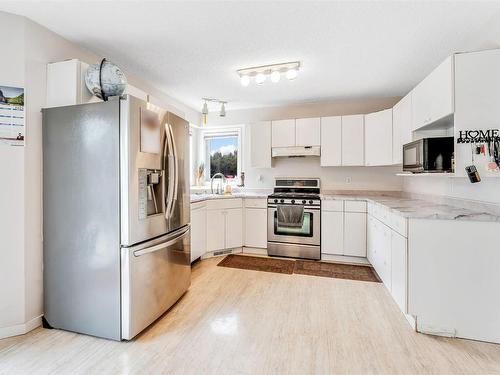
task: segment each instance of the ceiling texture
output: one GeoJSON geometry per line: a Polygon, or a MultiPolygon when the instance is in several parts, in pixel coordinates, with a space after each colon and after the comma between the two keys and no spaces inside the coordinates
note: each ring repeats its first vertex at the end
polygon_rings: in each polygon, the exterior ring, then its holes
{"type": "Polygon", "coordinates": [[[42,1],[32,2],[0,2],[0,10],[23,15],[93,52],[107,57],[128,71],[196,110],[201,110],[201,97],[215,97],[229,101],[228,110],[329,100],[361,99],[404,95],[451,53],[500,47],[500,2],[259,2],[153,2],[147,1],[79,2],[75,1],[55,2],[42,1]],[[302,67],[297,80],[257,85],[253,82],[247,87],[241,86],[236,69],[297,60],[301,62],[302,67]]]}

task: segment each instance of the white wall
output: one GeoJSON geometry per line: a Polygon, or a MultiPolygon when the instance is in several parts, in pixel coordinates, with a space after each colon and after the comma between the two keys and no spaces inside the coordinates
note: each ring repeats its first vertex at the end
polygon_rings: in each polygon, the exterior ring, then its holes
{"type": "MultiPolygon", "coordinates": [[[[297,158],[278,158],[273,160],[273,168],[267,169],[258,169],[250,167],[249,153],[250,147],[250,140],[248,127],[245,132],[243,152],[243,170],[246,176],[246,186],[250,188],[273,188],[274,177],[321,177],[322,189],[327,190],[345,189],[350,190],[402,190],[402,178],[395,175],[400,171],[400,167],[320,167],[319,157],[297,158]],[[349,177],[350,182],[346,182],[349,177]]],[[[390,108],[401,98],[383,98],[379,99],[354,100],[346,101],[330,101],[275,107],[267,107],[263,108],[229,111],[224,119],[212,112],[207,119],[207,127],[242,124],[243,125],[262,120],[277,120],[282,119],[357,114],[369,113],[384,109],[390,108]]]]}
{"type": "MultiPolygon", "coordinates": [[[[45,106],[46,86],[46,63],[76,58],[91,64],[100,61],[100,57],[73,44],[43,27],[22,17],[0,12],[0,24],[4,30],[9,30],[9,37],[2,42],[2,57],[0,61],[0,85],[8,85],[25,87],[26,133],[26,147],[0,146],[0,317],[0,337],[17,334],[36,327],[43,312],[42,245],[42,121],[40,109],[45,106]]],[[[132,75],[126,74],[130,83],[155,97],[170,110],[195,123],[199,122],[199,113],[183,105],[132,75]]]]}
{"type": "Polygon", "coordinates": [[[452,198],[464,199],[481,202],[500,204],[500,178],[483,178],[480,183],[471,184],[467,178],[433,177],[413,176],[415,177],[404,177],[403,190],[408,192],[420,194],[429,194],[452,198]]]}

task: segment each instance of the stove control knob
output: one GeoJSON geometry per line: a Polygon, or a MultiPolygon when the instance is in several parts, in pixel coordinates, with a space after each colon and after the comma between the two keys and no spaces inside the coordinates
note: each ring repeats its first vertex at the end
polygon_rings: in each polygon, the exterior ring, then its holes
{"type": "Polygon", "coordinates": [[[274,199],[274,203],[278,203],[278,199],[274,199]]]}
{"type": "Polygon", "coordinates": [[[284,199],[282,199],[281,198],[280,203],[284,203],[284,199]]]}
{"type": "Polygon", "coordinates": [[[306,200],[302,200],[302,204],[306,204],[306,200]]]}
{"type": "Polygon", "coordinates": [[[295,202],[294,198],[293,200],[292,198],[291,203],[294,204],[295,202]]]}
{"type": "Polygon", "coordinates": [[[309,204],[313,205],[311,204],[313,204],[313,200],[309,200],[309,204]]]}

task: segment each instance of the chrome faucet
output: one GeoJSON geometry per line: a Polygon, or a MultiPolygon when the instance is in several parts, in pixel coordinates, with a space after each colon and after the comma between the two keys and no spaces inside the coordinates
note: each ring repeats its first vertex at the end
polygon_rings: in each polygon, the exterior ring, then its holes
{"type": "Polygon", "coordinates": [[[211,192],[212,194],[223,194],[222,183],[226,183],[226,177],[221,173],[215,173],[211,179],[211,192]],[[221,183],[217,186],[217,191],[214,193],[213,184],[214,179],[218,177],[222,179],[221,183]]]}

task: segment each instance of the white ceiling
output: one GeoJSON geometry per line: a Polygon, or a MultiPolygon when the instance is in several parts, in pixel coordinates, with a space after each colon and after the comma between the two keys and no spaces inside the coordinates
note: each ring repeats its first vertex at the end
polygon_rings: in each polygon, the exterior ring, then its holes
{"type": "Polygon", "coordinates": [[[448,55],[454,52],[500,47],[500,2],[224,2],[45,2],[19,2],[0,2],[0,10],[24,15],[72,41],[109,58],[128,71],[143,78],[168,94],[197,110],[201,108],[201,97],[208,96],[229,100],[228,109],[255,107],[325,100],[398,96],[406,93],[448,55]],[[296,81],[242,87],[235,71],[240,68],[300,60],[303,67],[296,81]]]}

